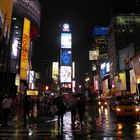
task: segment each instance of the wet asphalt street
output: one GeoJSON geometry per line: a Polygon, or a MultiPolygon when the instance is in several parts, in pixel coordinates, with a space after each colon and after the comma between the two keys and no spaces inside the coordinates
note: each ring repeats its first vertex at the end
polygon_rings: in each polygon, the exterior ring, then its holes
{"type": "Polygon", "coordinates": [[[140,140],[140,121],[138,121],[132,118],[118,119],[116,117],[107,107],[106,109],[97,107],[93,104],[91,104],[87,106],[85,115],[84,120],[84,124],[82,127],[78,125],[78,119],[76,128],[73,129],[71,126],[71,116],[70,112],[67,112],[64,117],[64,124],[66,124],[62,127],[64,128],[58,129],[57,122],[57,116],[53,117],[47,117],[47,115],[43,112],[37,114],[37,110],[35,108],[34,113],[34,117],[29,119],[26,124],[25,126],[23,122],[23,121],[20,116],[21,116],[21,110],[17,110],[17,115],[11,120],[9,122],[7,127],[0,126],[0,140],[140,140]]]}

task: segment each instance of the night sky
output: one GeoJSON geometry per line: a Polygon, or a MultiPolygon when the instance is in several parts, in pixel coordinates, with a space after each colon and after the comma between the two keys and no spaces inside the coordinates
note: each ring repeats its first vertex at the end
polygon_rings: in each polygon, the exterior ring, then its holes
{"type": "Polygon", "coordinates": [[[42,9],[41,16],[41,21],[40,36],[39,43],[37,43],[36,52],[35,50],[36,59],[42,60],[46,60],[47,62],[51,63],[54,61],[58,61],[58,53],[60,45],[60,36],[59,25],[66,22],[70,24],[71,25],[72,39],[73,55],[73,59],[76,63],[76,77],[78,81],[83,80],[83,75],[87,72],[91,71],[91,67],[88,56],[89,50],[93,49],[93,30],[95,26],[108,26],[110,22],[112,14],[112,9],[111,5],[110,0],[81,0],[83,1],[74,0],[66,1],[62,0],[56,1],[58,0],[41,0],[41,5],[42,9]]]}

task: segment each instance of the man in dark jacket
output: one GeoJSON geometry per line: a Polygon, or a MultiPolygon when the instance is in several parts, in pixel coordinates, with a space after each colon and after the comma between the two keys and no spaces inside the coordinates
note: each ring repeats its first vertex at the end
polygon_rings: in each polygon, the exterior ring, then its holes
{"type": "Polygon", "coordinates": [[[66,112],[66,109],[65,104],[62,98],[63,97],[58,97],[56,105],[57,107],[58,123],[58,127],[59,129],[61,123],[61,128],[64,126],[63,121],[63,117],[66,112]]]}

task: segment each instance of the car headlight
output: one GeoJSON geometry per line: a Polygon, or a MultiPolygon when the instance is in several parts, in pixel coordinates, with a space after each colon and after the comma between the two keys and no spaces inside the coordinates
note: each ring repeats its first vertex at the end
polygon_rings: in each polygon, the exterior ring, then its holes
{"type": "Polygon", "coordinates": [[[98,102],[99,106],[101,103],[102,102],[98,102]]]}
{"type": "Polygon", "coordinates": [[[119,112],[122,110],[119,108],[116,109],[118,113],[119,112]]]}
{"type": "Polygon", "coordinates": [[[107,105],[107,102],[105,102],[105,105],[107,105]]]}
{"type": "Polygon", "coordinates": [[[139,110],[139,108],[136,108],[135,111],[138,112],[139,110]]]}

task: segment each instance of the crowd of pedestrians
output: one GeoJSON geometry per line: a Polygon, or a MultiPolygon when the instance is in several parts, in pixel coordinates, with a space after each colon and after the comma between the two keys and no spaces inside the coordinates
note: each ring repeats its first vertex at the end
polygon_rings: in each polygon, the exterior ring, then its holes
{"type": "Polygon", "coordinates": [[[72,127],[75,127],[76,125],[76,120],[79,120],[81,127],[83,124],[83,120],[85,109],[85,101],[83,96],[78,96],[78,97],[71,95],[68,100],[67,102],[64,97],[65,96],[53,97],[48,96],[40,97],[34,97],[25,95],[21,97],[17,96],[18,97],[11,97],[7,95],[4,98],[2,101],[0,111],[0,122],[1,124],[1,121],[3,126],[7,126],[9,118],[12,117],[16,114],[18,109],[23,112],[20,115],[23,120],[24,124],[26,124],[28,119],[32,118],[34,106],[38,107],[37,108],[37,112],[38,112],[37,116],[39,116],[39,112],[46,112],[46,115],[52,117],[57,116],[58,120],[58,128],[63,128],[64,124],[63,120],[64,114],[68,111],[72,112],[71,113],[71,121],[72,127]]]}

